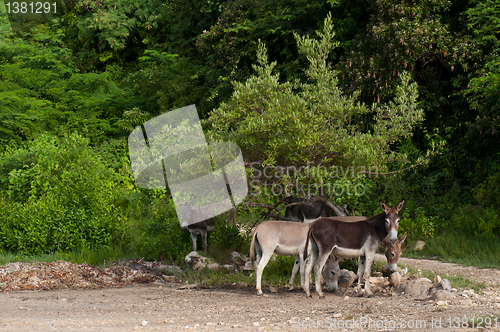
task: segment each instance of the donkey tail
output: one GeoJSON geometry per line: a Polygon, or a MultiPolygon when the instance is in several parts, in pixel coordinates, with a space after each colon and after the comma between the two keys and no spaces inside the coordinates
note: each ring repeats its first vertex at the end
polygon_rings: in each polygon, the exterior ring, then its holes
{"type": "Polygon", "coordinates": [[[255,244],[257,233],[256,229],[253,234],[251,243],[250,248],[250,259],[252,264],[252,268],[254,268],[255,256],[255,244]]]}
{"type": "Polygon", "coordinates": [[[307,258],[308,254],[308,250],[309,240],[312,235],[312,226],[310,226],[308,231],[304,248],[303,257],[304,261],[307,258]]]}

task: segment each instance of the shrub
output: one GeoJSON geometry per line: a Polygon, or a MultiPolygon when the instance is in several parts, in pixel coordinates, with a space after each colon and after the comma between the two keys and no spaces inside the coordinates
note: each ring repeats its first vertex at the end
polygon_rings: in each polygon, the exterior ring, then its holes
{"type": "Polygon", "coordinates": [[[494,238],[500,236],[500,221],[498,211],[494,209],[486,207],[485,208],[475,207],[468,205],[457,209],[457,213],[452,216],[451,221],[451,226],[455,231],[463,234],[481,236],[488,238],[494,238]]]}
{"type": "Polygon", "coordinates": [[[474,197],[481,205],[485,206],[489,206],[495,208],[500,208],[500,173],[490,177],[483,183],[472,190],[474,197]]]}
{"type": "Polygon", "coordinates": [[[409,207],[400,214],[400,224],[399,233],[402,234],[408,232],[411,239],[433,237],[435,233],[435,226],[437,217],[433,216],[427,216],[423,208],[419,206],[412,211],[409,207]],[[414,217],[410,217],[411,214],[414,217]]]}
{"type": "Polygon", "coordinates": [[[0,248],[14,252],[26,254],[60,251],[68,252],[78,248],[82,249],[112,244],[123,245],[128,239],[128,220],[115,205],[119,196],[116,188],[121,178],[112,170],[108,169],[103,161],[88,145],[88,140],[77,134],[70,134],[61,138],[45,135],[32,142],[28,148],[9,151],[0,159],[0,173],[4,180],[8,179],[7,190],[0,192],[3,202],[1,209],[3,220],[0,230],[0,248]]]}

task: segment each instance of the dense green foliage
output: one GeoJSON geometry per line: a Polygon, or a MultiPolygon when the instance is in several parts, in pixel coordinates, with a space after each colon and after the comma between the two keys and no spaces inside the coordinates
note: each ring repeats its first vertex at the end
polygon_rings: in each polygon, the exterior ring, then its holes
{"type": "Polygon", "coordinates": [[[88,140],[77,134],[71,134],[59,139],[47,135],[39,137],[26,148],[12,149],[3,154],[1,169],[2,185],[6,188],[1,206],[3,219],[1,226],[1,247],[6,250],[23,254],[84,249],[112,244],[126,245],[129,237],[127,221],[119,209],[119,197],[117,185],[121,179],[115,171],[108,168],[106,163],[88,147],[88,140]]]}
{"type": "MultiPolygon", "coordinates": [[[[48,20],[28,23],[12,28],[2,2],[0,7],[0,250],[20,254],[109,250],[152,259],[180,261],[191,248],[190,237],[181,231],[169,193],[138,188],[133,181],[126,142],[128,134],[145,121],[177,108],[196,103],[208,140],[234,141],[241,147],[245,162],[258,166],[248,172],[252,191],[247,199],[272,206],[278,199],[269,189],[287,188],[279,193],[304,195],[303,188],[328,188],[331,201],[346,203],[359,215],[379,214],[378,199],[394,204],[404,197],[407,202],[402,212],[401,231],[410,231],[410,239],[467,235],[492,241],[500,236],[500,146],[499,142],[500,126],[500,5],[495,1],[459,0],[416,1],[276,0],[125,0],[92,2],[76,0],[48,20]],[[287,173],[290,166],[307,168],[307,173],[287,173]],[[271,168],[267,175],[255,176],[265,167],[271,168]]],[[[209,238],[215,256],[222,257],[231,249],[247,250],[247,241],[235,227],[223,224],[209,238]]],[[[244,211],[240,206],[237,221],[253,223],[261,211],[256,206],[244,211]]]]}

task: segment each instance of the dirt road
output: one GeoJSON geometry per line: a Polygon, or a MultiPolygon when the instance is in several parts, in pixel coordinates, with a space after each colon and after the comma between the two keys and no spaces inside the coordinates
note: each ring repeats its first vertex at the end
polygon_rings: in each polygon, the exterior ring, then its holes
{"type": "Polygon", "coordinates": [[[461,295],[461,290],[457,290],[457,301],[445,304],[438,304],[426,298],[412,298],[393,292],[377,293],[371,298],[358,297],[354,289],[340,289],[334,294],[327,294],[325,299],[319,299],[315,293],[310,299],[300,290],[290,292],[280,287],[277,293],[271,293],[268,287],[264,288],[265,296],[258,297],[253,288],[228,287],[224,289],[179,289],[180,283],[170,282],[162,284],[135,285],[115,288],[76,290],[1,292],[0,331],[196,331],[316,331],[320,330],[367,331],[395,330],[434,331],[471,331],[500,330],[500,294],[498,270],[474,270],[458,266],[438,265],[444,263],[426,262],[405,259],[399,263],[433,271],[442,267],[450,274],[459,275],[462,270],[466,277],[487,281],[489,286],[481,294],[461,295]],[[490,329],[478,329],[477,324],[490,329]],[[477,316],[473,327],[471,318],[477,316]]]}

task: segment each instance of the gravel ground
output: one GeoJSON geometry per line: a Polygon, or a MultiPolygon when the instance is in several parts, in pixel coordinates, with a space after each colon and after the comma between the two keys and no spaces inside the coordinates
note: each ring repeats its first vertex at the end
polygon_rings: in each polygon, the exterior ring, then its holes
{"type": "Polygon", "coordinates": [[[457,300],[439,304],[427,298],[413,298],[393,292],[376,293],[372,298],[359,297],[354,288],[342,289],[333,294],[326,293],[326,299],[320,299],[313,293],[313,298],[307,298],[301,290],[290,292],[285,288],[279,288],[277,293],[271,293],[268,287],[264,287],[264,296],[258,297],[252,287],[230,287],[211,289],[182,288],[182,284],[174,282],[172,278],[161,277],[152,269],[155,263],[139,262],[128,263],[120,268],[93,271],[88,265],[81,269],[77,268],[66,262],[61,262],[49,269],[39,262],[35,270],[27,264],[16,269],[13,265],[0,268],[0,299],[2,306],[0,313],[0,331],[137,331],[316,331],[320,330],[363,331],[411,330],[416,331],[487,331],[500,330],[500,285],[499,270],[489,269],[478,269],[440,262],[401,258],[400,264],[431,271],[439,271],[444,278],[446,274],[463,276],[487,283],[488,287],[480,295],[457,290],[457,300]],[[59,271],[65,282],[59,280],[51,290],[14,291],[16,280],[25,285],[23,289],[29,289],[27,280],[32,279],[43,285],[40,271],[57,270],[56,266],[65,266],[65,270],[77,271],[72,274],[59,271]],[[82,276],[74,275],[81,270],[86,271],[87,284],[81,280],[82,276]],[[110,281],[112,287],[101,288],[103,279],[110,281]],[[65,289],[65,283],[69,284],[78,289],[65,289]],[[477,317],[473,328],[472,317],[477,317]]]}

